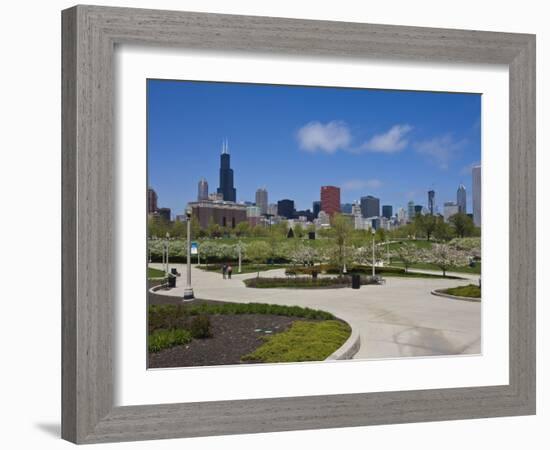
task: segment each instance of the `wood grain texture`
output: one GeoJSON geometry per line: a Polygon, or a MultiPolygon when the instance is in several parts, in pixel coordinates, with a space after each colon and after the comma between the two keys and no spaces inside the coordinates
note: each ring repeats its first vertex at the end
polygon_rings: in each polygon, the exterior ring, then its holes
{"type": "Polygon", "coordinates": [[[63,11],[62,103],[63,274],[62,287],[63,345],[62,436],[72,442],[87,443],[324,428],[530,414],[535,413],[535,39],[532,35],[380,25],[85,6],[79,6],[63,11]],[[507,64],[510,74],[510,385],[468,388],[178,404],[113,407],[113,317],[115,304],[113,278],[115,272],[113,210],[116,200],[112,166],[116,161],[113,133],[113,54],[115,45],[124,43],[179,47],[204,51],[259,52],[307,57],[404,59],[418,61],[507,64]]]}

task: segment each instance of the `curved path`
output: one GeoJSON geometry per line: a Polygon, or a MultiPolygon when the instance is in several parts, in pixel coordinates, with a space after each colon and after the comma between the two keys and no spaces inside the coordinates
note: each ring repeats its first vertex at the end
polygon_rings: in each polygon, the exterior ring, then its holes
{"type": "MultiPolygon", "coordinates": [[[[332,289],[257,289],[244,287],[243,279],[254,277],[256,273],[234,274],[231,280],[224,280],[220,273],[204,271],[193,267],[192,274],[194,293],[197,298],[242,303],[252,302],[299,306],[325,310],[346,321],[361,335],[361,347],[354,359],[443,355],[480,353],[481,317],[481,304],[454,300],[430,295],[431,290],[456,286],[471,283],[474,277],[463,274],[455,274],[467,278],[459,280],[387,277],[385,285],[367,285],[356,291],[350,288],[332,289]]],[[[163,294],[182,298],[185,285],[185,267],[181,264],[173,264],[182,275],[177,281],[177,287],[163,294]]],[[[284,276],[284,268],[261,272],[266,276],[284,276]]],[[[160,268],[161,264],[151,264],[152,267],[160,268]]]]}

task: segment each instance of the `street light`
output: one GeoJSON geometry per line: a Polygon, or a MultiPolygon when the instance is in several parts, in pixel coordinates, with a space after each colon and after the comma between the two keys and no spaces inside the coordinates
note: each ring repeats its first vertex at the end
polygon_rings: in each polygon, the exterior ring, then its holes
{"type": "Polygon", "coordinates": [[[242,269],[242,248],[241,241],[239,241],[238,246],[238,273],[241,273],[242,269]]]}
{"type": "Polygon", "coordinates": [[[374,227],[373,227],[371,232],[372,234],[372,277],[375,278],[375,235],[376,231],[374,227]]]}
{"type": "Polygon", "coordinates": [[[166,234],[165,248],[166,254],[166,258],[165,263],[166,261],[166,267],[165,272],[168,276],[169,272],[169,243],[170,235],[168,231],[166,234]]]}
{"type": "Polygon", "coordinates": [[[186,287],[185,287],[183,300],[194,300],[194,294],[193,289],[191,285],[191,209],[187,209],[186,213],[187,223],[187,274],[186,287]]]}

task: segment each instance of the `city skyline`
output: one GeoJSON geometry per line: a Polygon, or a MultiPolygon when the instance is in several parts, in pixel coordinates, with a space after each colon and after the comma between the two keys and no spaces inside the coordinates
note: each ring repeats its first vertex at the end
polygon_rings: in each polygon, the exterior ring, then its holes
{"type": "MultiPolygon", "coordinates": [[[[218,187],[220,153],[226,152],[228,138],[238,202],[254,201],[259,188],[267,188],[270,205],[286,198],[294,200],[296,210],[312,209],[312,202],[320,200],[320,186],[331,185],[341,188],[341,203],[351,203],[369,195],[380,199],[380,205],[392,205],[394,214],[400,208],[406,208],[409,201],[428,207],[428,190],[434,189],[437,207],[441,210],[445,202],[456,201],[457,185],[466,185],[468,213],[472,212],[472,192],[471,167],[481,161],[479,127],[480,101],[477,95],[296,87],[247,85],[223,83],[197,83],[148,80],[148,142],[149,186],[155,189],[163,206],[171,208],[175,215],[183,211],[187,202],[196,200],[197,184],[203,177],[214,190],[218,187]],[[247,108],[268,102],[276,111],[306,99],[315,102],[315,107],[302,107],[290,126],[273,122],[273,139],[263,139],[257,134],[268,125],[251,123],[252,114],[256,120],[263,115],[247,108]],[[228,108],[223,99],[240,95],[239,112],[222,121],[213,102],[213,96],[220,96],[222,113],[228,108]],[[360,102],[367,102],[375,110],[384,110],[382,117],[368,121],[363,127],[358,119],[360,102]],[[319,103],[326,99],[325,111],[319,112],[319,103]],[[389,103],[399,113],[387,111],[389,103]],[[190,104],[197,107],[195,116],[191,112],[190,104]],[[420,105],[413,116],[411,107],[420,105]],[[250,132],[241,134],[243,128],[250,132]]],[[[264,114],[266,123],[274,117],[272,111],[264,114]]]]}

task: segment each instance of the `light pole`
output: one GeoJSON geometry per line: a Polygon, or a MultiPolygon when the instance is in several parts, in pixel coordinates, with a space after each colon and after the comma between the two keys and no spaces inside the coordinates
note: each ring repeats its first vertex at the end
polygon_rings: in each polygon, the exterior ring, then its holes
{"type": "Polygon", "coordinates": [[[372,229],[372,277],[375,278],[375,235],[376,231],[373,227],[372,229]]]}
{"type": "Polygon", "coordinates": [[[185,287],[183,300],[194,300],[194,294],[193,289],[191,285],[191,211],[189,208],[186,212],[187,222],[187,274],[186,287],[185,287]]]}
{"type": "Polygon", "coordinates": [[[241,273],[242,269],[242,250],[241,241],[239,241],[238,246],[238,273],[241,273]]]}
{"type": "Polygon", "coordinates": [[[168,276],[169,272],[169,243],[170,235],[168,231],[166,234],[166,243],[165,241],[166,249],[166,269],[165,271],[168,276]]]}

